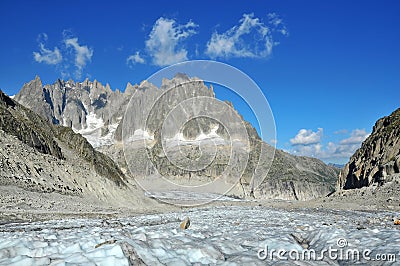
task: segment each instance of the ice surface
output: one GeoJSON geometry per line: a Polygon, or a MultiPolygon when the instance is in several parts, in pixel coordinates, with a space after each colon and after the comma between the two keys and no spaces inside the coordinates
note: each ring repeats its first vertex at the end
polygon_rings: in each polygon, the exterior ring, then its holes
{"type": "Polygon", "coordinates": [[[183,136],[183,133],[179,132],[173,137],[165,140],[165,144],[170,147],[170,146],[174,147],[178,145],[196,145],[203,144],[201,145],[210,144],[219,145],[223,145],[227,144],[227,141],[216,133],[219,127],[217,124],[216,126],[212,128],[210,132],[206,134],[202,132],[193,140],[187,139],[183,136]]]}
{"type": "MultiPolygon", "coordinates": [[[[105,136],[101,136],[102,129],[104,128],[105,124],[102,118],[98,118],[94,112],[89,112],[86,116],[86,127],[78,130],[73,127],[72,128],[75,133],[79,133],[86,138],[91,145],[96,148],[101,146],[110,145],[114,144],[114,138],[115,132],[117,128],[122,117],[114,124],[107,125],[108,132],[105,136]]],[[[86,107],[85,105],[85,109],[88,110],[86,107]]],[[[64,124],[65,126],[65,121],[64,124]]]]}
{"type": "Polygon", "coordinates": [[[140,140],[154,140],[154,136],[150,134],[149,133],[148,131],[141,129],[137,129],[133,132],[135,133],[127,139],[126,142],[134,142],[140,140]]]}
{"type": "Polygon", "coordinates": [[[162,200],[172,200],[180,202],[188,201],[189,202],[204,202],[206,203],[214,201],[247,201],[240,199],[231,197],[215,193],[207,192],[202,192],[204,193],[190,191],[178,190],[171,190],[167,191],[146,191],[145,194],[146,197],[154,198],[162,200]]]}
{"type": "MultiPolygon", "coordinates": [[[[282,210],[256,206],[232,206],[228,207],[207,207],[183,210],[175,213],[156,214],[109,220],[93,219],[82,219],[8,224],[0,226],[0,265],[46,265],[51,262],[56,265],[73,264],[96,265],[129,265],[128,257],[139,259],[148,265],[188,265],[192,264],[243,265],[328,265],[357,265],[357,261],[338,261],[327,256],[318,261],[282,261],[276,257],[263,260],[258,258],[258,252],[266,247],[277,250],[282,249],[299,252],[312,249],[318,251],[332,247],[339,250],[354,249],[363,250],[370,249],[372,259],[377,254],[395,254],[399,260],[400,242],[400,227],[393,225],[392,218],[399,214],[387,212],[340,211],[307,209],[299,210],[282,210]],[[186,217],[190,217],[191,224],[188,230],[179,230],[179,223],[186,217]],[[340,238],[346,240],[346,246],[342,249],[337,246],[340,238]],[[122,251],[124,245],[130,246],[131,253],[122,251]]],[[[361,261],[359,265],[396,265],[397,262],[369,261],[361,261]]]]}

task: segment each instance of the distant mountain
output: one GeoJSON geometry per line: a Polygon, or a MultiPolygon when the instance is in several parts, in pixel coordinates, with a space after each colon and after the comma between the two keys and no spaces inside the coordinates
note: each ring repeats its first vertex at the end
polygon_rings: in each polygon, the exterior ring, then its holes
{"type": "Polygon", "coordinates": [[[131,172],[136,178],[146,179],[157,173],[162,176],[167,176],[181,183],[195,180],[204,181],[213,181],[224,175],[223,182],[232,185],[237,181],[234,176],[241,175],[238,184],[230,193],[240,197],[273,198],[303,200],[326,195],[333,190],[337,179],[338,169],[327,165],[317,159],[294,156],[279,150],[275,150],[260,139],[256,131],[230,104],[223,106],[213,104],[214,94],[212,87],[207,87],[199,78],[190,78],[184,74],[177,74],[172,80],[164,79],[160,88],[146,81],[134,86],[128,83],[125,92],[112,91],[108,85],[104,86],[100,82],[87,80],[80,82],[58,80],[52,85],[43,85],[39,77],[25,84],[14,99],[53,123],[71,127],[74,132],[82,134],[96,149],[105,153],[114,159],[125,173],[131,172]],[[258,189],[254,190],[253,177],[268,173],[263,183],[257,185],[258,189]],[[197,97],[196,103],[189,106],[191,97],[197,97]],[[122,142],[123,136],[125,148],[130,150],[124,153],[122,142]],[[249,159],[244,161],[240,159],[247,154],[249,159]],[[201,116],[206,111],[211,117],[201,116]],[[129,118],[123,116],[128,109],[129,118]],[[190,121],[178,127],[182,121],[190,121]],[[220,121],[211,118],[220,116],[220,121]],[[197,161],[194,169],[192,161],[197,161]],[[144,121],[143,114],[148,115],[144,121]],[[193,119],[197,114],[201,117],[193,119]],[[275,153],[274,161],[270,161],[275,153]]]}
{"type": "Polygon", "coordinates": [[[43,118],[15,101],[0,91],[0,186],[16,186],[31,191],[47,193],[53,192],[82,197],[92,197],[103,200],[107,200],[119,198],[119,201],[123,199],[128,201],[143,198],[141,191],[128,183],[126,178],[116,164],[107,156],[97,151],[81,136],[73,132],[70,128],[51,124],[43,118]]]}
{"type": "Polygon", "coordinates": [[[328,165],[339,169],[343,169],[345,165],[343,164],[329,163],[328,164],[328,165]]]}
{"type": "Polygon", "coordinates": [[[390,182],[396,179],[400,179],[400,107],[390,115],[379,119],[374,126],[371,134],[362,144],[361,148],[357,150],[350,160],[345,166],[340,175],[338,182],[338,189],[349,189],[365,187],[375,185],[379,185],[390,182]]]}

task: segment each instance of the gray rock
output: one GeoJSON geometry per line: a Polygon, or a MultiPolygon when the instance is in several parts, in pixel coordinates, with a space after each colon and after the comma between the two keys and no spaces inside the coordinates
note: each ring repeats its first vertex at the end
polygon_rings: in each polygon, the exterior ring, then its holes
{"type": "Polygon", "coordinates": [[[366,187],[376,184],[382,185],[383,183],[392,181],[392,177],[399,173],[400,159],[400,109],[398,109],[389,116],[379,119],[374,126],[371,134],[363,143],[360,149],[357,150],[341,172],[337,183],[338,189],[350,189],[366,187]]]}
{"type": "MultiPolygon", "coordinates": [[[[40,79],[37,75],[35,80],[26,83],[15,97],[16,101],[29,108],[52,123],[72,127],[74,131],[83,135],[93,135],[97,137],[103,137],[111,131],[111,133],[107,140],[109,145],[113,143],[115,131],[113,126],[117,127],[123,116],[125,107],[134,91],[135,87],[130,84],[127,85],[126,93],[122,93],[118,90],[112,91],[109,85],[104,86],[96,80],[92,82],[87,79],[81,83],[79,82],[58,80],[52,85],[47,85],[43,86],[40,79]]],[[[91,142],[92,145],[101,146],[96,142],[91,142]]],[[[87,138],[90,141],[94,138],[87,138]]]]}

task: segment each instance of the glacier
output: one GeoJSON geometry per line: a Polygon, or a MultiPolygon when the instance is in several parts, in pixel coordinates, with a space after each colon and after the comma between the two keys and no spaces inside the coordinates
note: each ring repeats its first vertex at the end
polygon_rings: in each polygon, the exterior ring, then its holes
{"type": "Polygon", "coordinates": [[[392,218],[398,214],[391,212],[376,212],[317,209],[278,209],[254,204],[254,206],[235,204],[235,206],[209,206],[198,208],[183,209],[177,212],[153,214],[107,219],[72,219],[17,223],[12,223],[0,225],[0,265],[64,265],[73,264],[96,265],[126,265],[133,264],[162,265],[284,265],[398,265],[400,246],[400,228],[393,224],[392,218]],[[296,254],[306,251],[314,250],[318,253],[329,248],[337,250],[337,254],[355,250],[361,252],[368,251],[368,257],[345,259],[339,256],[333,257],[325,253],[323,257],[310,260],[299,260],[288,256],[289,252],[296,254]],[[178,225],[185,217],[189,217],[192,223],[187,230],[181,230],[178,225]],[[286,258],[282,259],[276,252],[272,257],[264,256],[267,250],[286,251],[286,258]]]}

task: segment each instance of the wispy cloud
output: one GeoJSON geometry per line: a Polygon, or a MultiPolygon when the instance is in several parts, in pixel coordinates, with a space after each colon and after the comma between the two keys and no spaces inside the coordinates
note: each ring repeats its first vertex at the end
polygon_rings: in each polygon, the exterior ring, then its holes
{"type": "Polygon", "coordinates": [[[56,47],[52,50],[45,48],[44,44],[40,44],[40,52],[33,52],[34,58],[36,62],[42,63],[42,62],[47,64],[54,65],[60,63],[62,60],[62,56],[58,48],[56,47]]]}
{"type": "Polygon", "coordinates": [[[59,47],[54,47],[53,50],[46,48],[46,44],[48,37],[46,33],[42,33],[38,35],[37,40],[40,48],[39,52],[33,52],[33,56],[35,61],[39,63],[44,63],[50,65],[54,65],[56,69],[60,74],[64,78],[73,77],[80,79],[82,75],[83,71],[86,66],[91,60],[94,50],[86,45],[80,44],[77,37],[71,36],[67,36],[66,31],[64,31],[62,40],[59,47]],[[71,65],[75,66],[74,69],[74,75],[70,74],[71,69],[71,65]]]}
{"type": "Polygon", "coordinates": [[[43,63],[51,65],[55,65],[61,63],[63,58],[61,53],[59,49],[56,47],[52,50],[45,47],[45,43],[47,42],[48,37],[46,33],[41,33],[43,34],[39,34],[38,38],[39,48],[39,52],[33,52],[34,60],[39,63],[43,63]]]}
{"type": "Polygon", "coordinates": [[[366,132],[365,129],[356,129],[351,132],[350,137],[342,140],[340,142],[341,145],[345,145],[358,144],[364,141],[369,135],[370,134],[366,132]]]}
{"type": "Polygon", "coordinates": [[[262,22],[259,18],[254,17],[254,14],[250,14],[243,14],[243,18],[239,20],[239,24],[222,33],[214,32],[207,44],[206,52],[205,53],[212,58],[217,58],[221,57],[226,58],[234,57],[245,58],[258,58],[267,57],[272,53],[273,47],[280,43],[274,40],[273,33],[278,33],[282,35],[288,35],[288,31],[280,18],[274,13],[268,14],[268,23],[266,24],[262,22]]]}
{"type": "Polygon", "coordinates": [[[142,57],[141,56],[139,51],[138,50],[135,54],[131,55],[126,59],[126,63],[129,65],[133,65],[138,63],[143,64],[145,63],[145,59],[142,57]]]}
{"type": "Polygon", "coordinates": [[[330,159],[330,160],[338,158],[345,158],[347,159],[352,156],[357,149],[360,148],[362,141],[361,142],[352,144],[345,144],[330,142],[326,145],[326,150],[324,150],[322,154],[318,154],[318,156],[322,159],[330,159]]]}
{"type": "Polygon", "coordinates": [[[80,45],[78,41],[78,38],[74,37],[76,38],[72,38],[64,39],[64,42],[67,48],[70,47],[74,48],[75,54],[75,63],[76,69],[75,74],[77,78],[81,78],[83,69],[86,65],[89,61],[90,62],[93,55],[93,49],[88,47],[87,45],[80,45]]]}
{"type": "Polygon", "coordinates": [[[316,144],[320,142],[323,134],[323,130],[322,128],[318,128],[318,131],[315,132],[311,130],[301,129],[298,133],[294,138],[290,139],[290,143],[293,145],[305,145],[316,144]]]}
{"type": "Polygon", "coordinates": [[[196,29],[198,25],[191,21],[190,21],[185,24],[179,24],[173,19],[169,19],[162,17],[160,17],[153,26],[148,38],[145,43],[146,50],[148,54],[152,59],[152,63],[158,66],[164,66],[187,60],[188,58],[188,52],[183,44],[184,40],[197,33],[196,29]]]}
{"type": "Polygon", "coordinates": [[[208,57],[212,59],[221,58],[266,58],[272,53],[273,47],[279,45],[279,36],[288,36],[289,33],[282,19],[275,13],[270,13],[265,16],[265,23],[262,19],[255,17],[253,13],[248,14],[244,14],[237,24],[224,32],[220,33],[216,31],[212,34],[207,43],[189,43],[188,39],[192,36],[198,33],[197,29],[199,26],[191,20],[185,24],[180,24],[174,19],[161,17],[151,26],[151,30],[146,40],[143,54],[136,53],[129,56],[126,60],[128,66],[139,63],[147,63],[147,61],[157,66],[165,66],[187,60],[191,57],[208,57]],[[191,46],[189,50],[188,45],[191,46]]]}
{"type": "Polygon", "coordinates": [[[287,36],[289,35],[289,31],[288,31],[284,22],[283,21],[283,20],[278,14],[274,13],[270,13],[266,16],[268,16],[269,22],[272,26],[273,24],[272,31],[273,31],[277,32],[285,36],[287,36]]]}
{"type": "Polygon", "coordinates": [[[339,134],[348,134],[348,130],[346,129],[341,129],[336,131],[333,133],[338,135],[339,134]]]}
{"type": "MultiPolygon", "coordinates": [[[[346,160],[353,155],[356,150],[361,147],[361,143],[370,135],[363,129],[356,129],[351,132],[348,137],[341,140],[337,142],[329,142],[325,145],[322,144],[323,130],[322,128],[315,131],[302,129],[294,138],[290,140],[292,145],[291,152],[297,155],[309,156],[314,157],[328,161],[333,161],[337,159],[346,160]]],[[[346,130],[341,130],[340,134],[348,134],[346,130]]]]}

